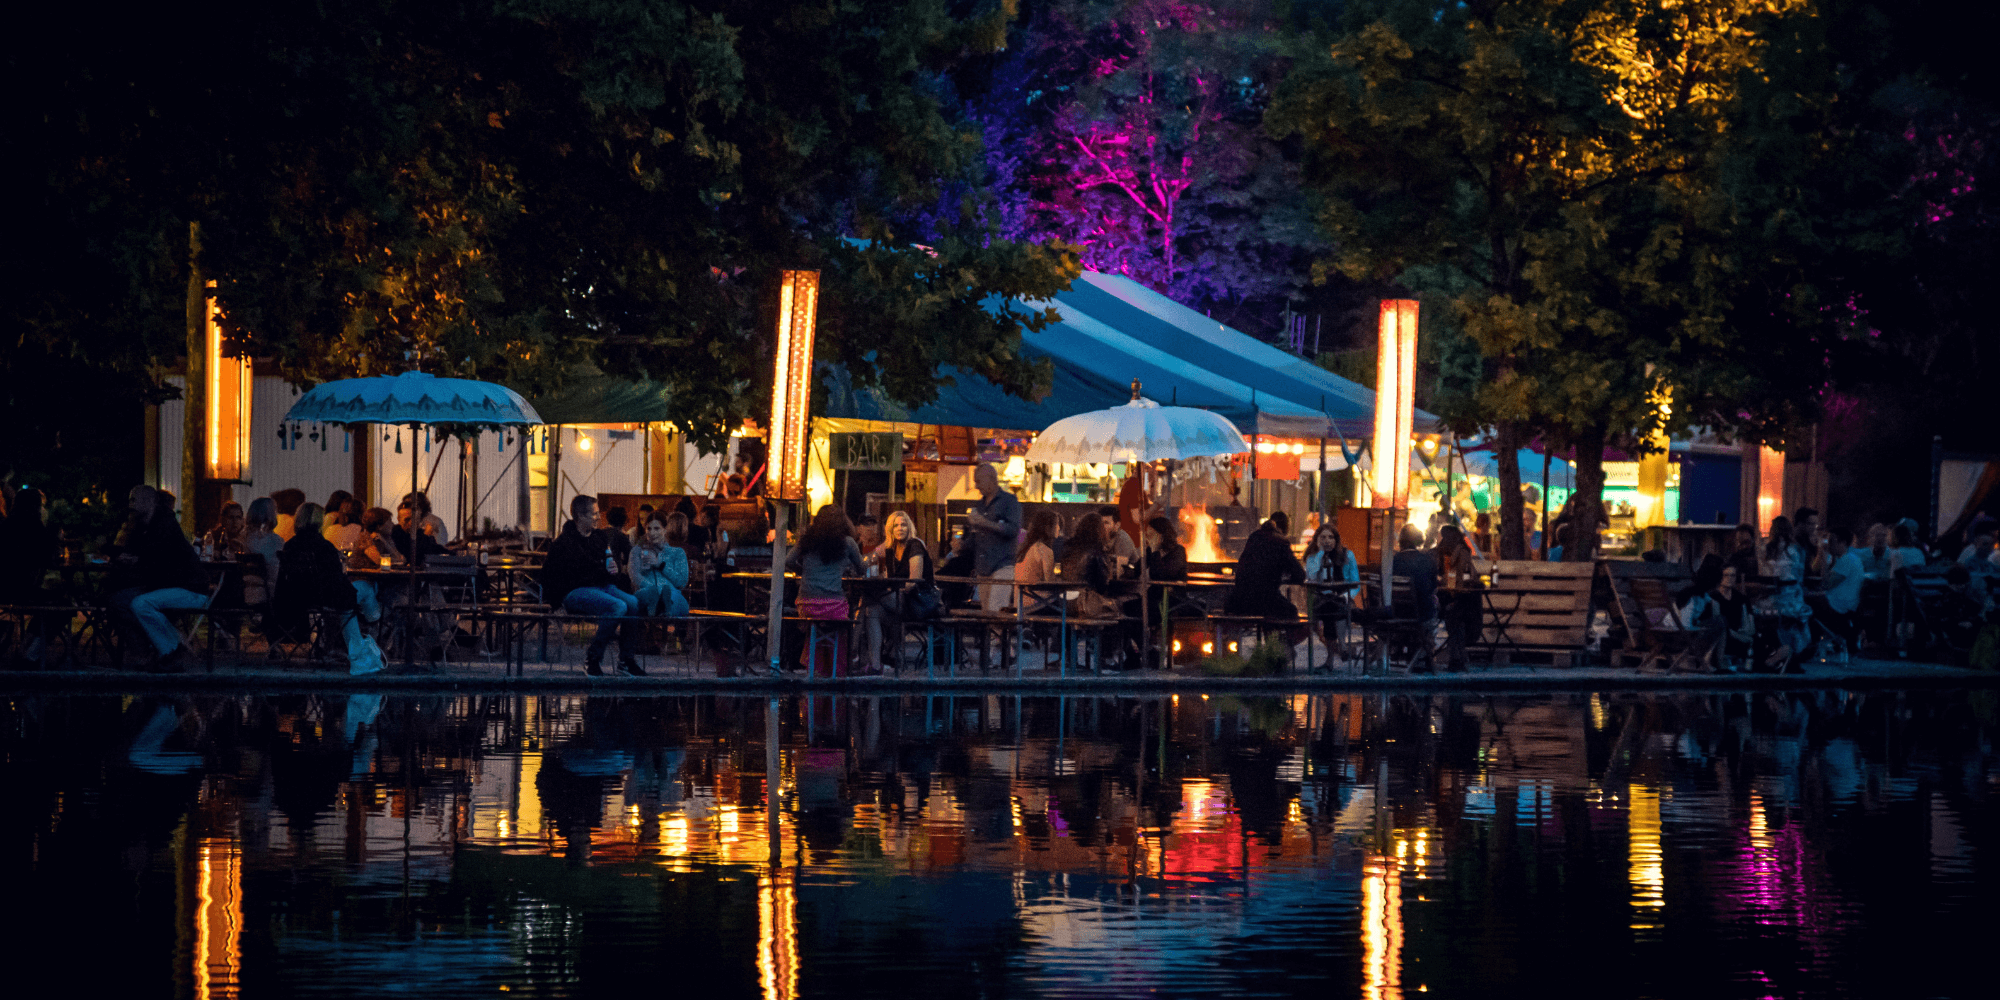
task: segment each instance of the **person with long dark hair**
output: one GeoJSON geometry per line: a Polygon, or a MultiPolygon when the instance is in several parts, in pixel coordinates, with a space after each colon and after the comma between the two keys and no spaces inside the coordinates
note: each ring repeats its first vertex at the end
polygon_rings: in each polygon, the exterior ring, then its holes
{"type": "Polygon", "coordinates": [[[1118,611],[1115,600],[1118,595],[1110,557],[1106,550],[1106,526],[1103,516],[1091,511],[1078,519],[1065,546],[1061,573],[1064,580],[1083,589],[1071,612],[1077,617],[1100,617],[1116,615],[1118,611]]]}
{"type": "Polygon", "coordinates": [[[1804,658],[1811,646],[1811,636],[1807,624],[1812,614],[1803,592],[1804,557],[1794,538],[1793,525],[1788,518],[1780,516],[1773,519],[1771,529],[1761,553],[1760,567],[1762,574],[1775,579],[1775,586],[1762,602],[1759,610],[1771,619],[1773,630],[1773,647],[1762,663],[1766,668],[1783,672],[1804,658]]]}
{"type": "MultiPolygon", "coordinates": [[[[786,567],[799,573],[798,611],[801,617],[825,620],[849,620],[850,610],[842,581],[845,575],[865,575],[866,569],[850,520],[838,505],[828,504],[821,507],[799,539],[797,548],[787,557],[786,567]]],[[[840,633],[833,634],[835,644],[834,663],[838,671],[844,654],[840,633]]]]}
{"type": "Polygon", "coordinates": [[[1467,646],[1477,640],[1482,625],[1483,598],[1479,591],[1482,586],[1471,549],[1458,525],[1448,523],[1440,527],[1433,557],[1437,565],[1441,588],[1449,591],[1447,599],[1439,602],[1447,633],[1447,669],[1453,672],[1463,671],[1467,665],[1467,646]]]}

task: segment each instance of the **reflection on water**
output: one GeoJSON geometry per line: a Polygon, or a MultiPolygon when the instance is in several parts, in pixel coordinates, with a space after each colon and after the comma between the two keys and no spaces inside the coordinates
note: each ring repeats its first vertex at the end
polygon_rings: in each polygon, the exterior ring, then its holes
{"type": "Polygon", "coordinates": [[[1994,877],[1994,702],[1990,694],[1814,692],[1512,696],[676,698],[496,697],[22,697],[7,703],[0,738],[0,855],[19,930],[3,938],[17,995],[88,990],[205,998],[396,993],[565,996],[697,991],[717,996],[1226,994],[1390,997],[1512,988],[1594,996],[1963,995],[1974,992],[1994,877]]]}

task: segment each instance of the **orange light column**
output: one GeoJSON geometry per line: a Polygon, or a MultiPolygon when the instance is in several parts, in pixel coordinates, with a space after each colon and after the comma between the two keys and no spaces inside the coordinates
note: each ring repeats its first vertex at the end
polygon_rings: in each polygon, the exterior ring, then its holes
{"type": "Polygon", "coordinates": [[[805,498],[805,467],[819,271],[782,271],[771,424],[768,454],[767,491],[773,498],[795,500],[805,498]]]}
{"type": "Polygon", "coordinates": [[[250,483],[250,453],[251,393],[253,382],[252,362],[249,357],[223,357],[218,305],[214,295],[206,298],[206,345],[205,349],[206,387],[205,466],[206,478],[222,482],[250,483]]]}
{"type": "Polygon", "coordinates": [[[1407,507],[1409,488],[1409,450],[1413,427],[1414,386],[1419,304],[1416,300],[1383,300],[1380,307],[1378,333],[1378,373],[1374,431],[1372,491],[1377,508],[1399,509],[1407,507]]]}

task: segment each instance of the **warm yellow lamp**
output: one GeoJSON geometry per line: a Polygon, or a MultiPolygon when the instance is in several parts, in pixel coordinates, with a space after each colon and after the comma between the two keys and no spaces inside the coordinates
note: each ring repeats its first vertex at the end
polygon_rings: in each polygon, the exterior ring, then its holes
{"type": "Polygon", "coordinates": [[[1413,432],[1414,385],[1419,303],[1415,300],[1384,299],[1379,312],[1378,371],[1374,434],[1373,503],[1378,508],[1400,509],[1408,506],[1410,463],[1408,444],[1413,432]]]}
{"type": "Polygon", "coordinates": [[[206,477],[214,481],[248,483],[250,479],[250,432],[253,373],[251,357],[223,357],[218,303],[213,295],[207,297],[205,365],[207,374],[206,411],[206,477]]]}
{"type": "Polygon", "coordinates": [[[804,499],[809,408],[819,271],[782,271],[771,425],[768,451],[767,494],[778,499],[795,500],[804,499]]]}

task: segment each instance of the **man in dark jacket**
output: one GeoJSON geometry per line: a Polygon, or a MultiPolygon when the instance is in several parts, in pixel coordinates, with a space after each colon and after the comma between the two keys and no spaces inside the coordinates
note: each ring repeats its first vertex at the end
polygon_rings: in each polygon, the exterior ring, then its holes
{"type": "Polygon", "coordinates": [[[620,651],[618,671],[632,675],[644,675],[632,652],[636,648],[639,605],[637,597],[618,589],[613,583],[618,569],[606,536],[590,529],[595,522],[597,504],[593,497],[579,494],[571,503],[572,518],[549,546],[541,577],[544,601],[571,614],[599,618],[599,628],[586,654],[587,674],[602,675],[601,662],[606,648],[616,634],[620,651]]]}
{"type": "Polygon", "coordinates": [[[134,648],[148,642],[156,655],[154,669],[169,671],[181,669],[189,654],[180,633],[164,612],[171,610],[205,608],[208,602],[207,581],[196,553],[183,534],[170,509],[161,510],[160,492],[143,484],[132,488],[128,503],[137,527],[129,545],[115,557],[131,571],[136,584],[113,594],[109,600],[115,622],[126,639],[124,646],[134,648]]]}
{"type": "Polygon", "coordinates": [[[1282,512],[1275,512],[1259,529],[1250,535],[1238,560],[1232,589],[1225,606],[1226,612],[1233,615],[1252,615],[1270,618],[1296,618],[1297,607],[1279,590],[1284,583],[1302,583],[1305,579],[1304,568],[1290,546],[1288,516],[1282,512]]]}

